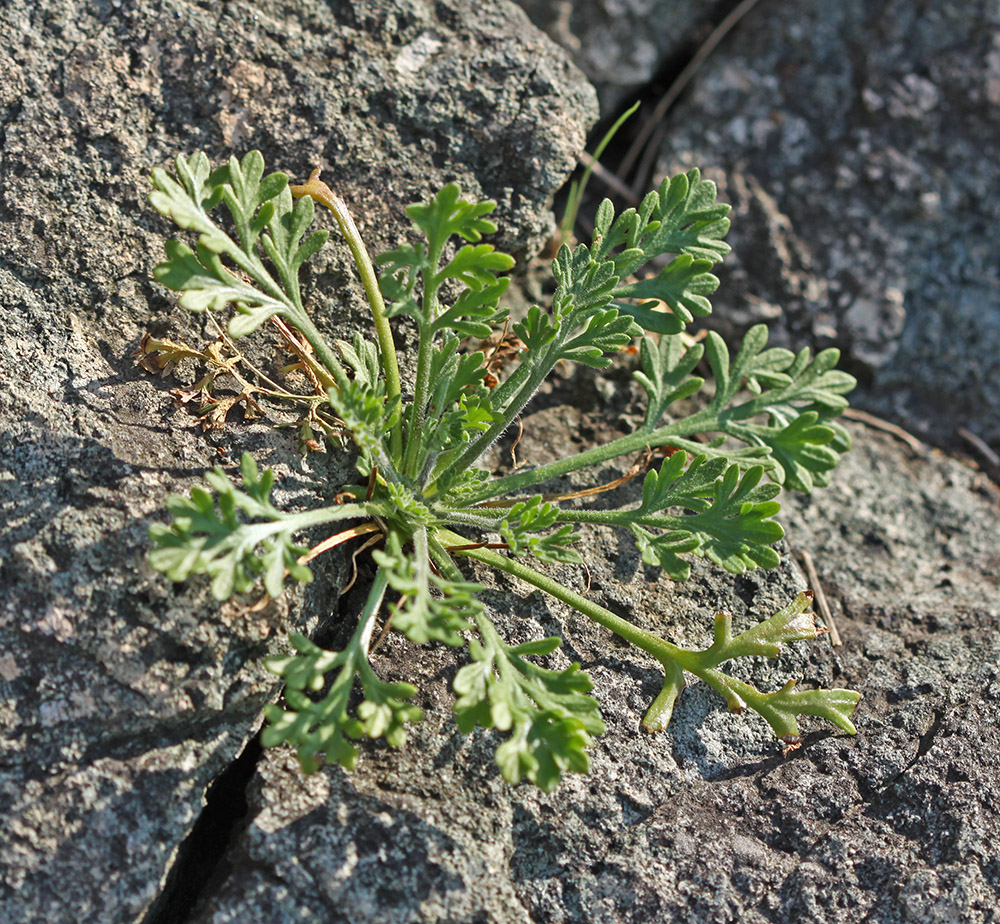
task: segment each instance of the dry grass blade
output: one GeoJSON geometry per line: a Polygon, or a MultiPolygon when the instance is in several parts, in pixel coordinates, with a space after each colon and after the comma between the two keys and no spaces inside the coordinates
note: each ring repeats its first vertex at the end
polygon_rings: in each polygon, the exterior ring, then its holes
{"type": "Polygon", "coordinates": [[[825,626],[829,631],[832,645],[839,647],[843,644],[835,621],[818,576],[811,554],[805,550],[800,550],[799,556],[806,571],[809,584],[814,592],[815,599],[825,626]]]}

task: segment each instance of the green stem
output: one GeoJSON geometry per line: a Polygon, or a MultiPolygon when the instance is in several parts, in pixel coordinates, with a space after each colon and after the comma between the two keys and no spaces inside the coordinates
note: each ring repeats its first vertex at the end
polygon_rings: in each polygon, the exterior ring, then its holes
{"type": "MultiPolygon", "coordinates": [[[[407,431],[406,455],[402,469],[412,477],[416,477],[420,464],[421,431],[424,423],[426,406],[429,399],[432,350],[434,338],[432,330],[437,289],[441,282],[434,276],[422,272],[423,282],[421,319],[419,325],[417,366],[413,400],[410,408],[407,431]]],[[[428,252],[428,265],[435,269],[440,258],[440,248],[428,252]]]]}
{"type": "Polygon", "coordinates": [[[704,412],[695,415],[649,432],[639,431],[586,451],[548,464],[490,481],[466,501],[470,505],[508,493],[522,492],[527,488],[581,469],[602,463],[617,457],[668,444],[674,439],[695,433],[709,431],[715,422],[715,415],[704,412]]]}
{"type": "Polygon", "coordinates": [[[618,118],[601,140],[590,157],[580,181],[572,186],[566,210],[559,228],[559,244],[568,243],[572,237],[580,205],[590,177],[596,164],[607,146],[627,119],[631,117],[639,107],[641,103],[637,102],[618,118]]]}
{"type": "Polygon", "coordinates": [[[356,630],[349,645],[360,657],[359,665],[367,666],[369,674],[373,673],[368,662],[369,648],[374,627],[376,617],[388,585],[388,577],[386,569],[380,566],[377,572],[356,630]]]}
{"type": "MultiPolygon", "coordinates": [[[[767,708],[767,697],[748,685],[714,668],[720,659],[711,650],[693,651],[681,648],[628,622],[615,614],[518,561],[488,549],[466,549],[457,553],[483,562],[521,579],[569,605],[598,624],[608,629],[655,658],[664,669],[665,677],[662,689],[644,716],[643,725],[649,732],[664,729],[670,719],[675,702],[684,685],[683,670],[696,675],[723,696],[732,711],[741,711],[749,706],[763,713],[767,708]]],[[[442,541],[449,545],[462,543],[462,538],[445,530],[438,530],[442,541]]]]}
{"type": "Polygon", "coordinates": [[[501,416],[490,428],[474,440],[456,461],[452,465],[455,469],[464,470],[474,463],[490,445],[505,432],[532,397],[551,370],[551,366],[547,365],[534,371],[522,386],[501,416]]]}
{"type": "MultiPolygon", "coordinates": [[[[351,251],[353,259],[360,276],[372,314],[381,357],[387,396],[390,401],[401,394],[401,382],[395,346],[375,270],[363,240],[344,201],[319,179],[318,168],[312,174],[305,185],[289,187],[291,193],[296,199],[307,194],[333,212],[339,228],[351,251]]],[[[402,449],[402,435],[401,424],[396,423],[391,434],[393,456],[398,458],[402,449]]],[[[310,338],[310,343],[323,358],[315,343],[310,338]]],[[[324,352],[332,356],[331,352],[324,342],[324,352]]]]}
{"type": "Polygon", "coordinates": [[[345,504],[324,507],[284,516],[277,520],[269,522],[246,524],[251,527],[261,527],[261,533],[265,536],[290,529],[298,530],[348,519],[360,519],[387,515],[390,509],[384,504],[363,503],[365,504],[345,504]]]}
{"type": "MultiPolygon", "coordinates": [[[[481,561],[519,578],[571,606],[594,621],[650,654],[659,661],[676,662],[686,669],[692,670],[697,667],[695,653],[686,651],[631,623],[548,577],[516,560],[500,554],[491,549],[463,549],[455,553],[481,561]]],[[[459,535],[446,530],[438,530],[439,537],[446,546],[464,545],[467,541],[459,535]]]]}

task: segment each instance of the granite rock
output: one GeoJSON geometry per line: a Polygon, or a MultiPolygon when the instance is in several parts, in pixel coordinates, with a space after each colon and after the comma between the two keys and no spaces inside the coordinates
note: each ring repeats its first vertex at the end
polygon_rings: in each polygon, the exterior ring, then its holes
{"type": "MultiPolygon", "coordinates": [[[[560,631],[569,653],[591,674],[609,730],[596,744],[589,777],[569,776],[554,794],[504,784],[491,760],[492,734],[459,735],[448,721],[453,655],[439,649],[420,654],[396,638],[378,666],[388,674],[420,678],[426,717],[403,752],[368,747],[353,774],[334,768],[303,779],[288,753],[266,752],[248,793],[250,811],[226,858],[221,887],[205,897],[192,919],[197,924],[239,924],[252,908],[274,922],[615,922],[675,921],[828,922],[990,921],[1000,898],[1000,871],[994,858],[1000,806],[992,783],[998,776],[996,700],[1000,693],[996,538],[1000,525],[997,490],[978,473],[929,449],[917,455],[885,434],[852,426],[856,443],[827,491],[789,501],[784,520],[790,528],[780,569],[733,578],[699,566],[688,583],[674,584],[643,567],[626,545],[595,531],[582,547],[590,577],[566,568],[562,578],[637,624],[689,645],[708,644],[712,612],[728,608],[739,626],[768,615],[804,586],[796,555],[812,552],[845,643],[834,649],[827,640],[793,646],[777,661],[740,665],[743,678],[771,690],[790,677],[863,690],[855,739],[808,721],[804,747],[786,758],[759,716],[732,716],[715,694],[696,682],[683,693],[668,731],[652,737],[638,731],[642,711],[658,690],[657,667],[566,610],[501,579],[488,597],[503,632],[519,640],[560,631]]],[[[528,416],[519,455],[545,461],[550,450],[607,430],[598,408],[589,409],[577,386],[540,402],[550,406],[528,416]]]]}
{"type": "Polygon", "coordinates": [[[710,30],[715,17],[728,3],[693,0],[537,0],[515,0],[525,11],[534,23],[565,49],[594,85],[598,93],[602,116],[606,119],[647,92],[649,86],[671,62],[678,62],[710,30]]]}
{"type": "Polygon", "coordinates": [[[995,446],[1000,445],[1000,274],[995,257],[997,249],[1000,77],[997,10],[978,3],[889,2],[810,0],[759,4],[701,68],[690,92],[669,115],[658,164],[663,173],[704,165],[734,206],[733,258],[726,263],[715,322],[732,336],[752,322],[765,321],[782,344],[840,345],[850,366],[864,381],[864,404],[941,444],[954,443],[954,428],[964,426],[995,446]]]}

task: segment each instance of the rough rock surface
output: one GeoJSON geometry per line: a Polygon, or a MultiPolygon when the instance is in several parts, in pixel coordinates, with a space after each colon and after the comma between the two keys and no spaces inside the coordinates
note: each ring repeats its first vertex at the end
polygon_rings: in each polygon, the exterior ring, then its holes
{"type": "MultiPolygon", "coordinates": [[[[240,753],[277,685],[256,665],[290,626],[311,632],[347,573],[337,558],[322,566],[312,588],[257,614],[209,602],[204,591],[175,589],[145,566],[146,528],[170,491],[184,490],[215,462],[230,466],[246,448],[279,470],[279,502],[288,506],[316,503],[350,469],[343,458],[297,455],[294,432],[250,424],[201,435],[188,411],[172,409],[169,386],[136,367],[130,355],[144,330],[205,344],[215,334],[189,320],[149,278],[170,228],[146,203],[148,171],[182,151],[205,148],[213,160],[259,146],[270,165],[303,177],[316,162],[352,205],[373,249],[398,242],[402,206],[455,178],[469,193],[496,197],[508,248],[536,248],[551,223],[547,200],[572,167],[596,108],[592,90],[562,54],[517,11],[500,2],[369,2],[98,2],[13,0],[0,6],[0,636],[0,920],[128,922],[142,919],[180,845],[202,811],[206,786],[240,753]]],[[[342,249],[333,248],[306,280],[312,305],[323,327],[341,333],[353,324],[358,293],[342,249]]],[[[289,412],[271,408],[271,420],[291,420],[289,412]]]]}
{"type": "Polygon", "coordinates": [[[581,68],[597,89],[603,118],[610,117],[618,109],[632,103],[668,62],[678,56],[708,29],[715,15],[732,3],[698,0],[515,0],[525,11],[534,23],[571,54],[575,63],[581,68]]]}
{"type": "Polygon", "coordinates": [[[866,384],[866,402],[939,443],[952,439],[955,426],[965,426],[997,447],[1000,443],[1000,275],[996,258],[1000,147],[1000,15],[993,5],[967,0],[952,3],[850,0],[832,5],[821,0],[760,3],[701,69],[690,94],[670,116],[659,166],[669,172],[688,165],[708,166],[735,207],[733,245],[718,315],[734,328],[764,319],[785,342],[841,345],[866,384]]]}

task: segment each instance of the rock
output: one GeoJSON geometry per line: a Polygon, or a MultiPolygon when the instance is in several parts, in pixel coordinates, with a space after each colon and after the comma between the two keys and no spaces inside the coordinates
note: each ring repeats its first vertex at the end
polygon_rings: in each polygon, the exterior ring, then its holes
{"type": "MultiPolygon", "coordinates": [[[[336,7],[314,0],[207,8],[179,0],[157,5],[14,0],[2,9],[0,115],[0,298],[5,324],[0,356],[0,708],[6,733],[0,765],[0,916],[4,921],[213,922],[651,921],[990,921],[1000,898],[996,854],[998,757],[997,490],[979,474],[932,450],[913,453],[885,435],[854,427],[856,443],[828,490],[786,502],[783,566],[733,579],[701,564],[683,585],[644,568],[632,546],[595,530],[583,546],[590,574],[561,566],[561,578],[635,622],[685,644],[707,644],[713,611],[726,607],[740,627],[769,614],[805,585],[792,553],[811,550],[846,644],[792,645],[778,661],[740,665],[741,675],[770,690],[789,677],[862,690],[856,739],[809,722],[804,748],[785,759],[759,716],[731,714],[701,683],[684,692],[668,733],[641,735],[638,718],[658,689],[659,668],[560,606],[479,571],[500,628],[513,640],[559,632],[567,641],[555,663],[580,660],[593,677],[609,729],[593,749],[593,771],[550,794],[501,782],[489,733],[459,736],[450,719],[454,652],[390,637],[376,657],[380,673],[418,680],[426,717],[403,752],[367,745],[355,774],[328,768],[305,778],[282,748],[258,756],[251,739],[276,685],[259,665],[291,629],[336,635],[358,609],[355,595],[334,603],[349,563],[322,559],[315,583],[261,611],[210,602],[202,584],[176,589],[145,565],[146,531],[168,492],[186,490],[216,461],[231,469],[243,448],[277,469],[279,502],[290,509],[323,501],[351,468],[342,455],[298,457],[294,434],[269,426],[293,416],[265,405],[266,417],[205,434],[129,356],[144,330],[203,343],[212,337],[148,280],[168,226],[145,204],[147,170],[181,150],[262,147],[270,164],[302,175],[318,160],[354,207],[374,250],[400,239],[399,207],[450,179],[499,199],[505,246],[529,252],[548,228],[547,196],[573,165],[594,100],[564,59],[506,4],[390,0],[336,7]]],[[[782,340],[845,341],[856,363],[888,377],[915,317],[916,264],[875,224],[864,240],[901,260],[845,302],[834,256],[816,246],[844,220],[827,199],[810,215],[788,175],[738,169],[723,162],[719,175],[761,244],[729,276],[782,340]],[[901,346],[881,328],[902,323],[901,346]]],[[[590,446],[627,422],[632,394],[624,365],[600,379],[583,369],[541,391],[517,452],[535,463],[590,446]]],[[[342,248],[333,247],[304,281],[320,324],[339,335],[361,323],[360,293],[342,248]]],[[[922,119],[939,119],[952,87],[931,57],[923,74],[885,97],[885,121],[923,157],[922,119]]],[[[806,53],[799,72],[826,58],[818,35],[839,35],[866,21],[855,4],[821,15],[807,3],[806,53]]],[[[917,244],[931,236],[876,182],[869,195],[917,244]]],[[[893,62],[949,24],[903,19],[893,62]]],[[[839,83],[802,79],[803,98],[837,98],[839,83]]],[[[730,68],[714,107],[742,90],[741,72],[730,68]]],[[[970,179],[951,177],[943,192],[957,202],[970,179]]],[[[871,213],[860,192],[848,201],[862,223],[871,213]]],[[[861,268],[883,266],[864,250],[861,268]]],[[[975,109],[970,130],[988,132],[975,109]]],[[[637,498],[634,482],[616,496],[637,498]]]]}
{"type": "MultiPolygon", "coordinates": [[[[177,589],[145,565],[146,529],[170,492],[185,491],[216,462],[231,470],[245,448],[278,471],[278,500],[289,509],[321,502],[352,468],[344,456],[298,456],[294,430],[273,430],[270,423],[295,420],[289,410],[265,406],[266,419],[203,435],[166,393],[173,383],[138,369],[131,355],[144,331],[204,345],[216,335],[179,309],[149,275],[173,229],[146,202],[149,169],[201,147],[215,160],[259,146],[271,167],[304,177],[317,162],[352,206],[373,250],[397,243],[404,230],[402,206],[455,179],[470,194],[496,197],[505,246],[526,253],[539,246],[552,222],[547,201],[571,169],[596,110],[592,91],[559,50],[507,4],[391,0],[333,7],[318,0],[206,6],[185,0],[151,3],[12,0],[0,10],[0,309],[4,320],[0,370],[0,694],[5,736],[0,773],[0,917],[5,921],[154,921],[163,904],[144,918],[203,807],[207,785],[241,753],[278,685],[259,665],[292,628],[308,632],[331,614],[348,565],[336,557],[318,567],[316,583],[259,612],[209,601],[204,585],[177,589]]],[[[360,293],[343,246],[334,246],[304,280],[319,325],[341,334],[360,323],[360,293]]]]}
{"type": "Polygon", "coordinates": [[[665,174],[690,165],[708,168],[734,206],[731,260],[727,261],[715,320],[732,336],[753,321],[765,321],[784,344],[838,345],[865,383],[863,403],[942,444],[953,440],[955,426],[964,426],[995,445],[1000,444],[1000,276],[994,256],[998,247],[996,221],[1000,136],[997,126],[999,60],[996,11],[973,2],[942,4],[853,0],[835,5],[809,0],[757,6],[700,70],[691,91],[669,116],[659,166],[665,174]]]}
{"type": "Polygon", "coordinates": [[[597,89],[603,117],[608,118],[640,97],[669,61],[679,59],[711,26],[716,9],[726,5],[686,0],[584,0],[578,3],[567,0],[515,0],[525,11],[534,23],[567,51],[597,89]]]}

